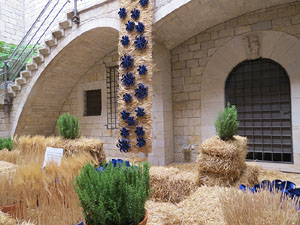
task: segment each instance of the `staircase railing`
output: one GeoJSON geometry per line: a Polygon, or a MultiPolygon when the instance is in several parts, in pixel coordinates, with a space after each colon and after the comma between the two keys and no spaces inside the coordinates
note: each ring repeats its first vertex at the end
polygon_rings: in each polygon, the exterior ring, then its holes
{"type": "MultiPolygon", "coordinates": [[[[37,50],[41,47],[41,43],[44,39],[46,34],[52,27],[53,23],[70,2],[70,0],[49,0],[23,38],[17,46],[9,58],[4,63],[4,67],[0,75],[0,88],[5,89],[4,104],[9,106],[10,100],[8,96],[8,88],[14,81],[19,75],[21,71],[25,69],[25,65],[30,62],[29,60],[37,54],[37,50]]],[[[73,19],[74,23],[79,24],[79,18],[77,14],[77,0],[74,0],[74,15],[73,19]]],[[[9,111],[7,107],[5,107],[5,111],[9,111]]]]}

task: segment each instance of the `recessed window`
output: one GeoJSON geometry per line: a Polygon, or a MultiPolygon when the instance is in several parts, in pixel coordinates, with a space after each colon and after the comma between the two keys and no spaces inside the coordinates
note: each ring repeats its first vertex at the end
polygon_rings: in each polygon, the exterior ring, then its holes
{"type": "Polygon", "coordinates": [[[106,74],[107,74],[106,78],[107,84],[107,128],[110,129],[116,129],[118,128],[117,123],[117,111],[118,85],[118,78],[119,80],[118,71],[118,66],[114,66],[116,67],[108,67],[106,70],[106,74]]]}
{"type": "Polygon", "coordinates": [[[101,94],[101,89],[97,89],[99,90],[93,90],[85,91],[85,95],[84,97],[85,101],[84,110],[84,116],[100,116],[101,114],[102,109],[101,94]]]}

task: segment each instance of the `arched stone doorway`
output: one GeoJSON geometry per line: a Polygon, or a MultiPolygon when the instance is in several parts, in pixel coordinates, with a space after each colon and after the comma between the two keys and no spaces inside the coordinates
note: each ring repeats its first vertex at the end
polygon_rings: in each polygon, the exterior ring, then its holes
{"type": "Polygon", "coordinates": [[[230,73],[226,81],[225,88],[225,102],[237,106],[239,125],[238,134],[248,138],[248,152],[247,159],[274,162],[292,163],[293,159],[292,132],[291,109],[291,104],[290,81],[287,73],[281,65],[270,59],[262,58],[254,60],[246,60],[236,66],[230,73]]]}

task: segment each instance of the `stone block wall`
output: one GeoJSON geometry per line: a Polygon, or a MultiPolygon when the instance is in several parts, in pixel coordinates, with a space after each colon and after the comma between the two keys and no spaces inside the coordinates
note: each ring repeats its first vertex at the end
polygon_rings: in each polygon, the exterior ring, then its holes
{"type": "MultiPolygon", "coordinates": [[[[174,128],[174,139],[175,161],[183,161],[184,156],[183,149],[183,145],[188,144],[195,147],[192,151],[192,161],[196,160],[197,154],[204,134],[201,133],[201,110],[205,111],[205,109],[201,109],[201,81],[203,72],[208,62],[216,50],[235,37],[253,31],[272,30],[285,32],[294,36],[300,39],[300,3],[295,3],[282,5],[257,11],[237,17],[208,29],[189,39],[172,50],[172,82],[173,104],[174,128]]],[[[210,88],[215,88],[213,83],[210,88]]],[[[228,58],[232,57],[228,54],[228,58]]],[[[211,96],[212,100],[215,97],[211,96]]]]}

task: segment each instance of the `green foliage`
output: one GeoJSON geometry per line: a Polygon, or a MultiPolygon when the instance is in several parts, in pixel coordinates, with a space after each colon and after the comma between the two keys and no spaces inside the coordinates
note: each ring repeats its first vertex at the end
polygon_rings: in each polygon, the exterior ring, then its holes
{"type": "Polygon", "coordinates": [[[4,149],[5,148],[9,150],[10,152],[13,148],[13,142],[10,137],[8,138],[0,138],[0,150],[4,149]]]}
{"type": "Polygon", "coordinates": [[[220,113],[216,121],[215,120],[215,125],[216,131],[219,137],[223,140],[228,140],[232,138],[233,136],[237,134],[239,123],[237,119],[238,118],[238,114],[236,109],[235,106],[230,106],[230,103],[228,102],[227,106],[224,111],[220,113]]]}
{"type": "Polygon", "coordinates": [[[80,175],[76,177],[76,185],[74,182],[74,187],[77,193],[82,206],[87,225],[136,225],[144,219],[145,215],[145,211],[144,207],[147,199],[150,195],[150,184],[149,165],[147,162],[135,167],[126,167],[125,163],[114,168],[114,164],[110,163],[103,171],[97,172],[93,166],[89,163],[82,168],[80,175]]]}
{"type": "Polygon", "coordinates": [[[57,121],[58,129],[60,135],[67,139],[74,139],[78,137],[79,137],[80,128],[79,125],[77,117],[72,117],[68,112],[67,114],[63,114],[59,117],[57,121]]]}

